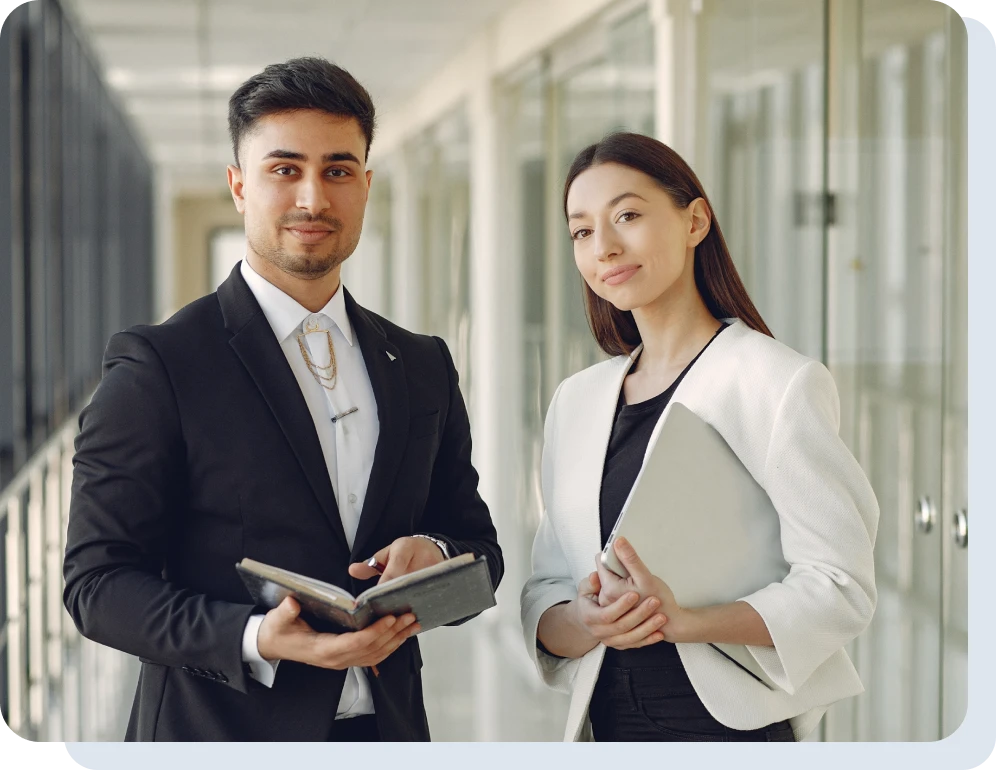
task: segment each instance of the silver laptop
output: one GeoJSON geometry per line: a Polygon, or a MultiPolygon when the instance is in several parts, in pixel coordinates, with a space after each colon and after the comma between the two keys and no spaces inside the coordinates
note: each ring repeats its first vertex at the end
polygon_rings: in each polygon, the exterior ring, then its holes
{"type": "MultiPolygon", "coordinates": [[[[786,576],[789,570],[781,549],[779,518],[770,500],[719,433],[681,403],[673,402],[665,419],[655,428],[640,472],[603,551],[602,563],[618,575],[629,576],[611,548],[616,537],[626,536],[650,570],[668,584],[680,606],[699,607],[732,602],[786,576]]],[[[713,644],[716,650],[773,689],[778,689],[744,645],[713,644]]]]}

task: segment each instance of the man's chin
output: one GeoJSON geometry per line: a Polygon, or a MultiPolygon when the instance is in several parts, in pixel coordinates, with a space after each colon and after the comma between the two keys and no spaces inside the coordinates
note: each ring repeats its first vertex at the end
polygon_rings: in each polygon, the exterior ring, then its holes
{"type": "Polygon", "coordinates": [[[340,258],[334,255],[296,254],[285,254],[281,265],[284,270],[304,279],[316,280],[324,277],[341,265],[345,258],[340,258]]]}

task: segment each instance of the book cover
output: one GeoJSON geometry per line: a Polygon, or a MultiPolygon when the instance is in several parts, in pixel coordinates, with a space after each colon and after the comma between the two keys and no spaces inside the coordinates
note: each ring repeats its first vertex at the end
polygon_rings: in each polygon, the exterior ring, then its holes
{"type": "Polygon", "coordinates": [[[246,558],[235,566],[257,605],[271,609],[275,607],[287,596],[292,596],[301,604],[302,616],[315,630],[330,632],[346,632],[360,630],[386,615],[400,615],[410,611],[414,613],[423,632],[470,616],[496,605],[485,557],[463,554],[435,565],[373,586],[356,597],[339,587],[277,567],[246,558]]]}

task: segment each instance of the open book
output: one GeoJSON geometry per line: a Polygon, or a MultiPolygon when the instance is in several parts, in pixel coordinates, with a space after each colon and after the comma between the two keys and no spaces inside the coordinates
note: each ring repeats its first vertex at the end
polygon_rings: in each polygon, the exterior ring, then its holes
{"type": "Polygon", "coordinates": [[[335,632],[355,631],[366,627],[385,615],[397,615],[413,611],[423,632],[475,614],[496,605],[485,558],[468,553],[373,586],[355,597],[344,589],[315,579],[245,558],[235,566],[257,605],[273,609],[287,596],[293,596],[300,604],[303,618],[316,630],[335,632]]]}

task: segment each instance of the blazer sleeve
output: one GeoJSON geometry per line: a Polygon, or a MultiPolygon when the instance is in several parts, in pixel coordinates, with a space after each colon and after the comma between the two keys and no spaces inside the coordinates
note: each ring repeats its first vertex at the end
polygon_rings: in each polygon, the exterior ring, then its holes
{"type": "MultiPolygon", "coordinates": [[[[435,338],[444,359],[449,395],[449,401],[438,452],[433,467],[426,507],[418,531],[447,542],[451,556],[470,552],[486,557],[492,586],[496,590],[504,572],[503,556],[487,504],[482,499],[478,491],[479,476],[471,461],[472,442],[467,409],[459,387],[458,374],[445,342],[439,338],[435,338]]],[[[457,625],[470,619],[471,616],[448,625],[457,625]]]]}
{"type": "Polygon", "coordinates": [[[64,603],[81,634],[94,641],[164,665],[181,667],[246,692],[249,683],[242,665],[242,636],[253,606],[221,601],[172,584],[163,575],[166,551],[181,512],[179,496],[184,488],[184,446],[178,409],[166,369],[152,345],[138,333],[124,332],[112,336],[104,356],[104,377],[80,417],[80,432],[77,439],[64,568],[64,603]]]}
{"type": "Polygon", "coordinates": [[[833,378],[823,365],[813,360],[795,372],[776,412],[764,467],[764,487],[780,518],[782,550],[790,571],[785,578],[741,599],[751,605],[763,618],[775,646],[771,647],[747,646],[751,653],[773,681],[791,695],[816,669],[869,625],[877,602],[873,552],[879,517],[878,501],[862,469],[839,436],[839,403],[833,378]]]}
{"type": "Polygon", "coordinates": [[[520,600],[521,619],[527,652],[532,659],[544,683],[556,690],[568,693],[580,663],[580,659],[561,658],[548,654],[539,648],[537,632],[540,618],[550,607],[576,599],[577,587],[572,579],[570,567],[549,517],[553,481],[552,466],[556,443],[556,409],[563,382],[555,393],[550,405],[544,427],[544,443],[542,459],[542,485],[544,508],[532,549],[532,573],[522,590],[520,600]]]}

